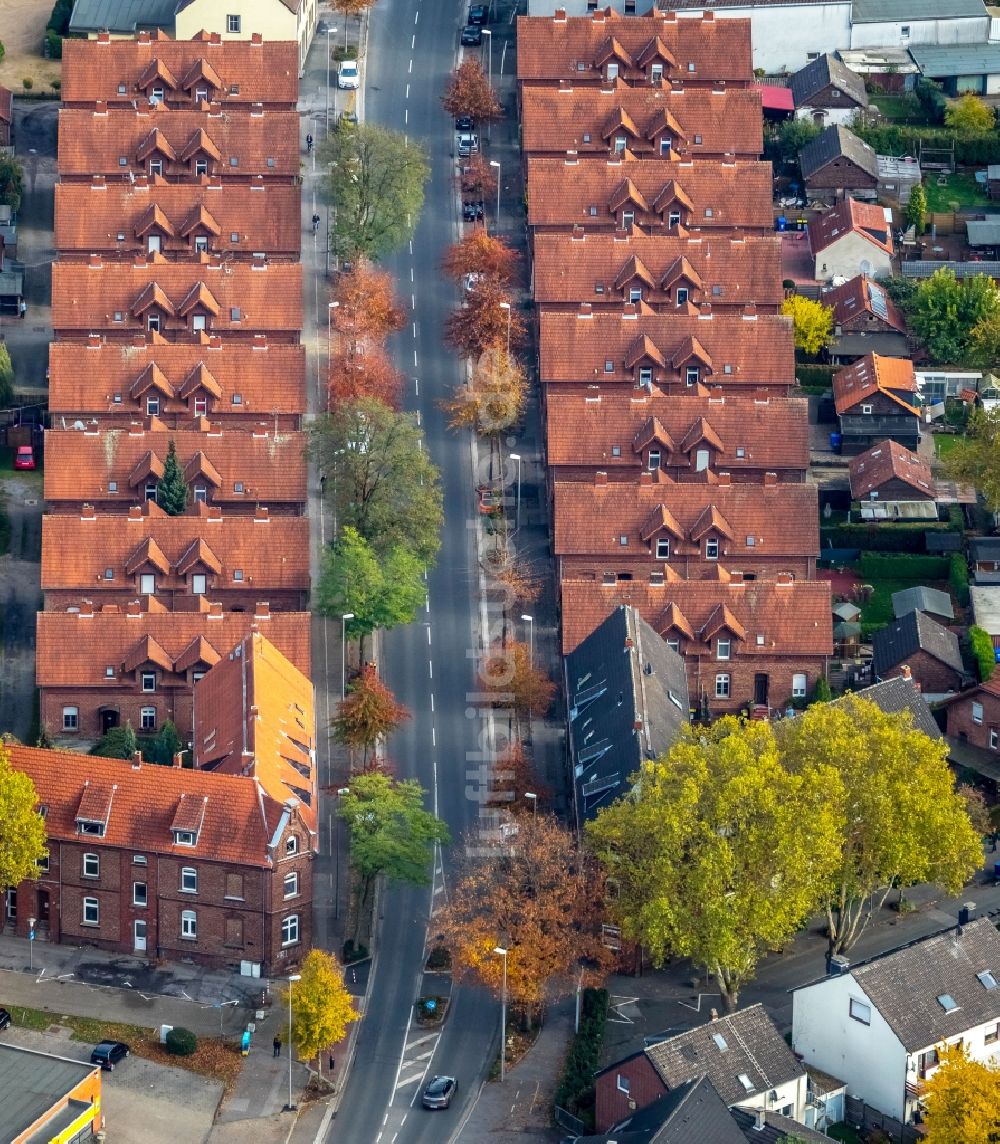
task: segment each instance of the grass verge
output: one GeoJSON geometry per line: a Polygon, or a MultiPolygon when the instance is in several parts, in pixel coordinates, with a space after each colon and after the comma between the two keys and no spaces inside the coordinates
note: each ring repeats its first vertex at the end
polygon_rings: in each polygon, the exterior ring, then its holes
{"type": "Polygon", "coordinates": [[[940,433],[934,435],[935,452],[938,459],[942,459],[955,449],[958,444],[965,441],[964,435],[958,434],[952,434],[940,433]]]}
{"type": "Polygon", "coordinates": [[[928,209],[931,213],[951,211],[951,203],[957,202],[960,207],[988,205],[990,201],[982,188],[976,183],[973,171],[959,171],[942,177],[945,183],[940,186],[936,177],[930,176],[924,182],[928,209]]]}

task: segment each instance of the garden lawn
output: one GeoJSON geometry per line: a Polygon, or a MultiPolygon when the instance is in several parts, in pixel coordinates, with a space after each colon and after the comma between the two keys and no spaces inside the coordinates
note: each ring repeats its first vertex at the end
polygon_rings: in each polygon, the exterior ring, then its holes
{"type": "Polygon", "coordinates": [[[965,441],[965,436],[961,434],[935,434],[934,438],[936,458],[941,459],[946,457],[959,443],[965,441]]]}
{"type": "Polygon", "coordinates": [[[929,121],[924,109],[917,98],[911,94],[898,95],[872,94],[869,103],[878,108],[885,117],[891,121],[913,125],[927,125],[929,121]]]}
{"type": "Polygon", "coordinates": [[[891,598],[894,593],[909,588],[919,586],[933,587],[948,593],[948,584],[943,581],[929,581],[918,579],[902,578],[871,581],[874,591],[872,597],[861,605],[861,622],[863,626],[870,625],[881,627],[891,622],[894,618],[891,598]]]}
{"type": "Polygon", "coordinates": [[[933,212],[947,212],[952,209],[950,204],[956,202],[962,207],[988,205],[990,201],[982,188],[976,183],[973,171],[967,170],[944,176],[946,184],[939,187],[936,174],[929,174],[924,181],[928,211],[933,212]]]}

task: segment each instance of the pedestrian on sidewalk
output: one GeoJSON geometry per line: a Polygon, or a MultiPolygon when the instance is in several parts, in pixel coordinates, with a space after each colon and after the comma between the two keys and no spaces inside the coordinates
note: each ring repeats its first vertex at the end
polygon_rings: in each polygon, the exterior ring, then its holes
{"type": "Polygon", "coordinates": [[[282,1044],[280,1034],[275,1034],[273,1041],[273,1057],[276,1058],[280,1057],[282,1044]]]}

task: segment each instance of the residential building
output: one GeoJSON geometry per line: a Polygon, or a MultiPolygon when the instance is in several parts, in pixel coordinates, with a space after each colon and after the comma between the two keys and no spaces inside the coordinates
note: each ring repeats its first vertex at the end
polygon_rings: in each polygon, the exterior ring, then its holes
{"type": "Polygon", "coordinates": [[[806,1063],[845,1079],[850,1093],[884,1114],[911,1124],[920,1108],[922,1084],[935,1072],[944,1045],[961,1043],[970,1059],[993,1062],[1000,1047],[1000,936],[990,918],[964,919],[957,927],[853,966],[843,958],[833,959],[829,977],[793,991],[793,1049],[806,1063]]]}
{"type": "Polygon", "coordinates": [[[595,1075],[595,1125],[602,1132],[635,1110],[647,1107],[662,1095],[705,1076],[728,1108],[771,1110],[803,1124],[808,1096],[807,1071],[796,1058],[760,1004],[720,1017],[714,1015],[709,1022],[651,1044],[642,1051],[606,1067],[595,1075]]]}
{"type": "Polygon", "coordinates": [[[753,82],[749,27],[733,21],[717,21],[712,11],[680,19],[675,12],[655,9],[627,18],[606,6],[580,16],[553,15],[549,20],[519,16],[517,27],[517,74],[520,85],[558,85],[563,79],[578,85],[600,86],[618,79],[637,87],[667,81],[690,89],[724,83],[729,88],[750,87],[753,82]]]}
{"type": "Polygon", "coordinates": [[[969,542],[969,554],[975,585],[989,585],[1000,584],[1000,537],[985,537],[981,536],[972,538],[969,542]]]}
{"type": "MultiPolygon", "coordinates": [[[[904,669],[900,675],[880,681],[850,694],[874,703],[882,712],[889,714],[908,713],[912,727],[935,739],[939,739],[943,736],[932,713],[926,698],[914,680],[911,673],[904,669]]],[[[843,701],[838,698],[835,703],[843,701]]]]}
{"type": "Polygon", "coordinates": [[[993,678],[953,698],[946,706],[946,731],[948,738],[970,746],[995,753],[1000,751],[1000,678],[993,678]]]}
{"type": "Polygon", "coordinates": [[[983,371],[943,366],[924,366],[914,369],[918,391],[923,402],[928,404],[941,403],[948,397],[958,397],[964,393],[967,400],[981,388],[985,388],[983,371]]]}
{"type": "Polygon", "coordinates": [[[101,1109],[101,1066],[0,1042],[0,1138],[15,1144],[31,1144],[42,1141],[71,1141],[91,1139],[103,1126],[104,1118],[101,1109]]]}
{"type": "Polygon", "coordinates": [[[687,231],[737,233],[760,236],[773,234],[774,224],[771,208],[772,167],[766,162],[677,161],[666,165],[659,159],[638,159],[628,153],[581,162],[578,156],[567,155],[556,159],[527,158],[528,223],[536,235],[543,231],[564,231],[583,224],[588,234],[598,229],[612,231],[623,228],[628,217],[646,233],[656,234],[680,227],[687,231]]]}
{"type": "Polygon", "coordinates": [[[578,829],[602,807],[621,796],[644,761],[654,760],[666,754],[690,719],[687,682],[684,660],[671,650],[634,608],[620,605],[564,659],[565,688],[569,701],[569,752],[573,768],[575,821],[578,829]]]}
{"type": "Polygon", "coordinates": [[[950,596],[947,592],[923,586],[904,589],[891,594],[891,601],[894,615],[898,620],[912,612],[920,612],[939,619],[950,621],[955,619],[954,607],[950,596]]]}
{"type": "Polygon", "coordinates": [[[621,1141],[637,1144],[686,1144],[693,1139],[719,1144],[746,1144],[746,1138],[709,1079],[704,1076],[685,1083],[659,1097],[608,1128],[606,1132],[586,1137],[586,1144],[617,1144],[621,1141]]]}
{"type": "Polygon", "coordinates": [[[827,348],[829,359],[836,364],[848,364],[871,351],[885,357],[910,357],[905,318],[882,286],[870,278],[858,275],[841,285],[824,292],[819,300],[833,309],[833,338],[827,348]]]}
{"type": "Polygon", "coordinates": [[[263,253],[271,260],[299,260],[301,241],[300,187],[290,184],[269,183],[228,185],[218,175],[196,185],[163,183],[142,174],[132,183],[109,182],[104,176],[96,176],[90,183],[62,182],[55,186],[55,242],[61,261],[88,259],[95,253],[103,259],[137,260],[143,255],[161,254],[172,261],[197,260],[216,254],[228,260],[249,262],[263,253]]]}
{"type": "Polygon", "coordinates": [[[8,892],[7,915],[19,936],[27,936],[29,916],[36,918],[39,936],[46,940],[152,959],[187,960],[208,966],[253,968],[267,976],[279,976],[298,963],[311,946],[312,859],[317,839],[296,796],[279,803],[257,777],[224,775],[122,760],[13,746],[9,748],[13,768],[31,777],[45,815],[48,855],[37,877],[8,892]]]}
{"type": "Polygon", "coordinates": [[[760,314],[778,314],[784,299],[781,274],[781,241],[774,237],[713,236],[709,233],[684,236],[646,235],[634,223],[624,230],[590,233],[583,225],[561,234],[543,233],[534,236],[532,276],[535,302],[541,308],[573,311],[584,300],[597,308],[618,310],[628,301],[658,311],[697,315],[703,302],[711,305],[715,313],[735,312],[741,315],[746,304],[753,303],[760,314]]]}
{"type": "Polygon", "coordinates": [[[307,611],[309,596],[309,525],[305,517],[270,517],[267,508],[256,508],[254,515],[229,516],[219,507],[194,503],[183,516],[169,517],[153,500],[131,506],[127,516],[99,514],[87,504],[77,514],[46,514],[42,520],[42,587],[47,611],[68,611],[88,601],[99,609],[109,603],[125,608],[139,597],[152,597],[167,611],[199,611],[206,599],[220,603],[224,611],[252,612],[261,598],[276,612],[307,611]]]}
{"type": "Polygon", "coordinates": [[[310,671],[310,615],[301,613],[271,613],[266,602],[259,603],[251,613],[224,612],[221,604],[204,601],[197,612],[168,612],[154,600],[144,599],[122,609],[111,605],[98,610],[85,603],[75,612],[40,612],[37,616],[36,682],[41,692],[41,722],[53,737],[64,743],[80,741],[88,745],[112,728],[130,722],[137,733],[155,733],[169,719],[186,742],[193,732],[192,694],[195,684],[255,626],[303,673],[310,671]]]}
{"type": "MultiPolygon", "coordinates": [[[[943,45],[915,46],[909,51],[923,77],[939,84],[948,95],[954,97],[970,92],[982,96],[993,96],[1000,93],[1000,45],[994,41],[943,45]]],[[[991,25],[996,17],[991,16],[991,25]]]]}
{"type": "Polygon", "coordinates": [[[839,195],[847,192],[873,198],[879,181],[878,161],[875,151],[845,126],[838,123],[825,128],[817,138],[806,144],[799,153],[799,162],[806,190],[810,197],[831,191],[839,195]]]}
{"type": "Polygon", "coordinates": [[[860,275],[868,277],[885,277],[891,275],[894,250],[890,209],[847,198],[811,222],[808,228],[810,251],[815,261],[815,278],[825,282],[840,277],[847,279],[860,275]]]}
{"type": "Polygon", "coordinates": [[[873,671],[876,677],[887,677],[908,668],[913,678],[928,697],[941,697],[949,695],[968,685],[972,681],[964,666],[956,634],[919,611],[913,611],[893,621],[873,635],[873,671]]]}
{"type": "Polygon", "coordinates": [[[235,115],[197,110],[170,110],[160,104],[135,110],[63,109],[59,113],[58,162],[61,180],[91,182],[95,175],[104,175],[111,181],[129,182],[141,175],[166,178],[170,182],[198,183],[209,176],[221,176],[229,183],[278,182],[297,183],[300,169],[299,119],[296,111],[277,111],[235,115]]]}
{"type": "Polygon", "coordinates": [[[885,440],[867,451],[850,458],[849,469],[851,496],[853,500],[897,503],[917,501],[935,501],[936,490],[930,464],[926,459],[891,440],[885,440]]]}
{"type": "Polygon", "coordinates": [[[850,48],[882,47],[911,49],[925,45],[978,44],[987,40],[989,20],[983,0],[949,0],[944,4],[916,4],[906,0],[852,0],[850,48]]]}
{"type": "Polygon", "coordinates": [[[65,108],[132,109],[134,102],[155,100],[173,110],[200,109],[227,114],[296,109],[298,94],[298,65],[296,44],[282,40],[224,41],[221,32],[200,31],[190,39],[171,39],[164,31],[139,31],[134,39],[112,38],[110,32],[99,32],[93,41],[67,37],[63,42],[60,97],[65,108]]]}
{"type": "Polygon", "coordinates": [[[144,255],[128,263],[91,256],[88,263],[58,262],[52,266],[52,325],[58,340],[85,340],[97,329],[106,340],[131,340],[137,333],[155,333],[169,342],[201,343],[214,332],[229,339],[264,346],[269,342],[297,344],[302,327],[301,266],[255,256],[252,263],[224,261],[220,255],[211,255],[206,262],[168,262],[160,254],[144,255]]]}
{"type": "Polygon", "coordinates": [[[183,430],[171,433],[155,423],[151,429],[109,429],[103,432],[46,431],[44,493],[51,512],[77,514],[84,503],[101,513],[125,514],[130,507],[155,498],[170,443],[174,444],[192,503],[221,507],[227,514],[251,516],[263,505],[274,515],[301,516],[306,500],[305,438],[299,433],[285,433],[224,431],[207,424],[201,431],[183,430]]]}
{"type": "Polygon", "coordinates": [[[305,400],[305,347],[298,345],[268,343],[252,347],[212,334],[206,344],[162,343],[146,332],[127,341],[107,340],[99,333],[89,337],[84,351],[78,343],[54,342],[49,347],[49,409],[53,425],[66,429],[79,427],[128,428],[140,420],[148,430],[153,419],[168,429],[194,429],[204,417],[220,428],[286,433],[300,429],[305,400]]]}
{"type": "Polygon", "coordinates": [[[568,152],[605,159],[609,152],[670,161],[681,159],[758,159],[763,149],[760,94],[754,90],[723,87],[676,89],[667,82],[635,88],[617,80],[605,86],[573,88],[571,81],[562,81],[558,87],[525,86],[521,93],[523,155],[564,159],[568,152]]]}
{"type": "Polygon", "coordinates": [[[849,124],[856,118],[858,111],[868,107],[868,98],[862,77],[853,72],[839,59],[828,53],[823,53],[792,75],[791,86],[796,118],[808,119],[820,125],[849,124]]]}
{"type": "Polygon", "coordinates": [[[643,471],[664,473],[676,481],[707,481],[726,472],[734,483],[747,482],[763,484],[766,473],[773,473],[780,484],[804,482],[809,463],[808,403],[803,399],[713,391],[713,396],[666,396],[629,390],[597,387],[595,393],[558,392],[553,386],[546,397],[547,460],[553,480],[593,480],[595,471],[605,471],[609,481],[635,482],[643,471]],[[698,469],[706,460],[702,451],[708,446],[707,468],[698,469]]]}
{"type": "Polygon", "coordinates": [[[754,392],[762,388],[777,396],[788,396],[794,384],[794,351],[790,318],[779,315],[757,315],[755,308],[747,306],[741,316],[714,312],[707,303],[696,318],[685,314],[639,313],[637,305],[625,303],[621,313],[596,312],[590,303],[581,303],[576,313],[541,312],[539,316],[540,380],[550,390],[572,385],[581,393],[593,384],[608,388],[625,385],[637,390],[658,390],[669,395],[707,393],[707,387],[720,386],[723,392],[754,392]]]}
{"type": "Polygon", "coordinates": [[[920,434],[919,398],[912,362],[906,359],[886,358],[870,353],[852,365],[837,372],[833,380],[833,396],[842,434],[843,452],[850,454],[861,452],[886,441],[893,441],[911,450],[916,450],[920,434]]]}
{"type": "Polygon", "coordinates": [[[824,581],[797,581],[780,573],[775,581],[758,581],[750,584],[721,571],[717,580],[673,581],[668,585],[637,580],[607,584],[593,580],[564,580],[560,586],[564,655],[569,655],[619,604],[633,605],[667,644],[685,658],[691,703],[700,715],[711,716],[759,707],[782,709],[793,699],[808,697],[819,677],[825,677],[827,661],[832,653],[832,624],[830,586],[824,581]],[[718,641],[729,635],[728,659],[719,659],[718,641]]]}
{"type": "MultiPolygon", "coordinates": [[[[554,550],[559,580],[592,578],[607,583],[639,579],[671,585],[677,580],[709,580],[728,575],[749,582],[776,578],[779,573],[788,573],[798,580],[813,578],[820,546],[817,488],[811,484],[779,485],[773,477],[761,486],[748,483],[731,484],[721,478],[717,484],[675,483],[663,473],[643,473],[638,483],[608,482],[606,474],[598,470],[591,481],[554,482],[554,550]]],[[[728,632],[722,636],[727,656],[731,641],[728,632]]],[[[705,448],[714,448],[714,442],[703,440],[705,448]]]]}

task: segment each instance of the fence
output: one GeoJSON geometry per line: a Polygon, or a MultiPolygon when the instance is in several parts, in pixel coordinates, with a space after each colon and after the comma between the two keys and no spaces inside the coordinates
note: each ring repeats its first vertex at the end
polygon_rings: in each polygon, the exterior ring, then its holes
{"type": "Polygon", "coordinates": [[[845,1119],[847,1124],[864,1132],[879,1131],[894,1144],[917,1144],[924,1138],[915,1127],[903,1124],[898,1120],[882,1113],[868,1105],[860,1098],[847,1095],[845,1099],[845,1119]]]}
{"type": "Polygon", "coordinates": [[[556,1105],[554,1109],[554,1118],[558,1126],[580,1136],[588,1134],[590,1130],[585,1122],[569,1113],[568,1111],[556,1105]]]}

